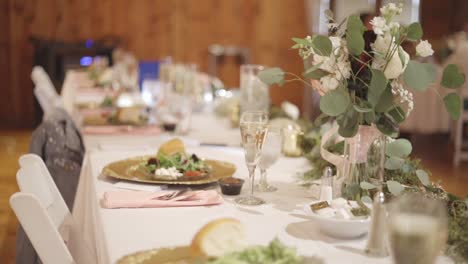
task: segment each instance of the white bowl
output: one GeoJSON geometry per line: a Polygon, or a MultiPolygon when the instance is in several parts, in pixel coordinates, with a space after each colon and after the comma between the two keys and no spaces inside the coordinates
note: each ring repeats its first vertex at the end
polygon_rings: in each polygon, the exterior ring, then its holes
{"type": "Polygon", "coordinates": [[[311,210],[310,205],[321,201],[319,201],[304,205],[304,209],[306,213],[317,225],[322,232],[330,236],[338,238],[345,238],[347,239],[359,237],[367,233],[370,225],[371,216],[365,218],[353,219],[341,219],[328,217],[317,214],[311,210]]]}

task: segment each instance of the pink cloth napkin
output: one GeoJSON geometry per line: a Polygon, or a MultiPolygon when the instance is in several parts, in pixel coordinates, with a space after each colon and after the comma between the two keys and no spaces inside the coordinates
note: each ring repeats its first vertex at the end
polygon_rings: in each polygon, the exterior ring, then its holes
{"type": "Polygon", "coordinates": [[[146,135],[158,135],[161,133],[161,129],[157,126],[153,125],[149,126],[144,126],[140,127],[136,126],[108,126],[102,125],[104,126],[84,126],[81,131],[84,134],[106,135],[115,134],[123,134],[146,135]]]}
{"type": "Polygon", "coordinates": [[[115,191],[105,192],[101,201],[102,207],[107,208],[146,208],[169,207],[205,206],[221,204],[223,200],[222,196],[217,191],[211,190],[202,190],[198,191],[189,191],[170,200],[163,200],[158,198],[174,191],[151,192],[145,191],[115,191]]]}
{"type": "Polygon", "coordinates": [[[101,108],[84,109],[80,109],[79,112],[83,117],[96,116],[105,116],[105,115],[109,116],[113,111],[113,109],[111,108],[107,108],[99,107],[101,108]]]}

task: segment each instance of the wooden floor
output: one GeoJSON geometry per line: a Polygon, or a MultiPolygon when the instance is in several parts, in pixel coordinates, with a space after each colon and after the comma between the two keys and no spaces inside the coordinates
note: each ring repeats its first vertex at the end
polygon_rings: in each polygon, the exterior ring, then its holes
{"type": "Polygon", "coordinates": [[[7,264],[14,264],[15,250],[15,238],[17,225],[18,223],[15,216],[11,210],[9,204],[9,197],[18,190],[16,182],[16,173],[18,169],[18,159],[20,155],[27,153],[31,135],[31,131],[0,131],[0,263],[7,264]]]}
{"type": "MultiPolygon", "coordinates": [[[[30,131],[0,131],[0,263],[5,264],[13,264],[15,251],[15,236],[17,225],[17,221],[9,206],[9,199],[10,195],[18,190],[15,177],[18,166],[17,160],[19,156],[27,152],[31,133],[30,131]]],[[[447,135],[438,135],[434,136],[415,136],[411,137],[414,149],[414,155],[421,158],[424,164],[432,173],[432,180],[441,180],[443,188],[457,195],[464,197],[468,196],[468,162],[463,163],[457,168],[452,167],[452,148],[447,139],[447,135]]]]}

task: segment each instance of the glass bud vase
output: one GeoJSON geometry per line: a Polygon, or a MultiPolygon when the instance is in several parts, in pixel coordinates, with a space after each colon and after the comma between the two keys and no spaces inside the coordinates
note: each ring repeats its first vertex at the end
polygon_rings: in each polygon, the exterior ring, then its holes
{"type": "Polygon", "coordinates": [[[379,185],[383,180],[385,157],[386,137],[374,126],[370,126],[360,125],[357,134],[354,136],[349,138],[345,138],[344,147],[344,159],[340,173],[343,180],[341,191],[342,197],[352,200],[358,200],[365,196],[372,197],[372,193],[368,193],[372,190],[362,189],[360,185],[363,181],[379,185]]]}

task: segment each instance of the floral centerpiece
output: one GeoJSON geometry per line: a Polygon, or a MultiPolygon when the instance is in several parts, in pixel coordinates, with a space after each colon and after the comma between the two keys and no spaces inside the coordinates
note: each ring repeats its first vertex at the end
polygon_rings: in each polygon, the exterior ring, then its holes
{"type": "Polygon", "coordinates": [[[424,91],[430,88],[441,97],[450,116],[456,120],[461,114],[461,99],[455,90],[464,83],[465,78],[456,65],[451,64],[444,69],[440,85],[453,91],[442,97],[434,84],[437,78],[436,70],[433,64],[419,62],[418,59],[432,55],[433,51],[428,41],[422,39],[423,33],[421,25],[416,22],[409,25],[403,25],[395,22],[394,18],[402,13],[402,4],[391,3],[379,9],[381,14],[370,21],[371,29],[367,30],[358,15],[352,15],[340,22],[335,21],[331,11],[326,11],[326,15],[329,20],[329,36],[318,35],[292,39],[295,43],[292,48],[297,49],[304,62],[305,69],[301,77],[278,68],[268,68],[258,75],[265,83],[282,85],[286,82],[299,80],[321,93],[320,108],[322,113],[317,121],[335,120],[337,124],[334,128],[339,135],[345,138],[344,153],[339,157],[321,149],[322,157],[337,166],[339,179],[343,180],[342,196],[359,200],[362,194],[359,188],[362,181],[375,181],[384,182],[384,168],[401,166],[401,159],[412,148],[408,140],[398,140],[390,145],[388,137],[397,137],[400,124],[405,120],[414,108],[413,91],[424,91]],[[406,43],[417,43],[415,58],[411,59],[407,51],[403,48],[406,43]]]}
{"type": "MultiPolygon", "coordinates": [[[[296,43],[291,47],[298,50],[300,57],[304,60],[305,70],[302,78],[292,73],[286,72],[279,68],[270,68],[260,73],[260,78],[268,84],[281,84],[291,81],[300,80],[317,90],[322,96],[320,100],[321,119],[335,118],[339,126],[339,134],[344,137],[353,137],[358,131],[359,125],[373,125],[385,135],[396,136],[398,132],[398,125],[404,121],[414,108],[412,91],[424,91],[430,87],[440,95],[434,86],[437,76],[435,68],[432,64],[419,62],[411,58],[402,45],[406,42],[416,42],[416,59],[434,54],[430,43],[426,40],[422,40],[423,33],[421,25],[416,22],[406,26],[392,20],[402,12],[402,4],[390,3],[380,9],[381,15],[371,19],[372,30],[366,30],[358,15],[352,15],[339,23],[335,21],[330,10],[325,12],[329,21],[329,36],[318,35],[291,39],[296,43]],[[303,79],[311,79],[311,85],[303,79]]],[[[456,89],[464,83],[466,77],[459,70],[457,66],[452,64],[444,69],[440,85],[449,89],[456,89]]],[[[454,90],[442,98],[448,112],[454,120],[460,116],[461,99],[454,90]]]]}
{"type": "MultiPolygon", "coordinates": [[[[385,147],[378,153],[384,157],[383,163],[379,168],[382,177],[370,176],[369,170],[361,171],[360,179],[353,185],[347,186],[346,191],[354,191],[359,194],[357,199],[370,202],[371,194],[378,188],[382,188],[385,194],[391,197],[407,192],[419,192],[427,197],[440,199],[446,202],[449,218],[449,229],[447,253],[462,263],[468,259],[468,241],[467,237],[468,215],[468,202],[445,191],[439,184],[429,181],[430,172],[423,167],[418,160],[410,157],[412,149],[410,142],[405,139],[391,139],[398,136],[399,126],[408,116],[415,107],[412,92],[431,90],[440,96],[449,115],[454,119],[458,119],[461,112],[461,100],[456,91],[465,82],[465,78],[456,65],[447,65],[443,71],[440,86],[450,89],[448,94],[443,97],[435,87],[437,76],[435,68],[432,64],[418,62],[418,59],[433,55],[430,43],[422,39],[423,33],[420,23],[402,25],[392,20],[402,12],[402,5],[390,3],[380,9],[381,15],[371,19],[371,29],[367,30],[358,16],[352,15],[342,21],[335,21],[331,12],[325,11],[329,21],[329,36],[318,35],[304,38],[292,38],[295,43],[292,48],[298,50],[305,67],[302,77],[278,68],[269,68],[260,73],[259,77],[268,84],[282,84],[293,81],[300,81],[321,93],[320,104],[321,114],[315,123],[315,128],[309,124],[305,125],[303,151],[312,164],[312,169],[300,177],[303,184],[320,178],[325,167],[332,166],[336,172],[347,165],[332,163],[323,156],[323,148],[329,153],[345,158],[352,142],[357,137],[366,137],[360,130],[378,131],[382,134],[380,143],[385,147]],[[329,120],[335,120],[338,134],[342,137],[334,141],[325,139],[331,126],[319,126],[329,120]],[[408,51],[404,49],[405,43],[416,43],[416,57],[412,59],[408,51]]],[[[353,168],[359,170],[359,165],[367,166],[372,161],[368,157],[353,168]]],[[[369,150],[376,146],[367,142],[357,142],[369,150]]],[[[342,174],[346,177],[354,173],[349,169],[342,174]]],[[[371,165],[381,164],[382,160],[371,165]]]]}

